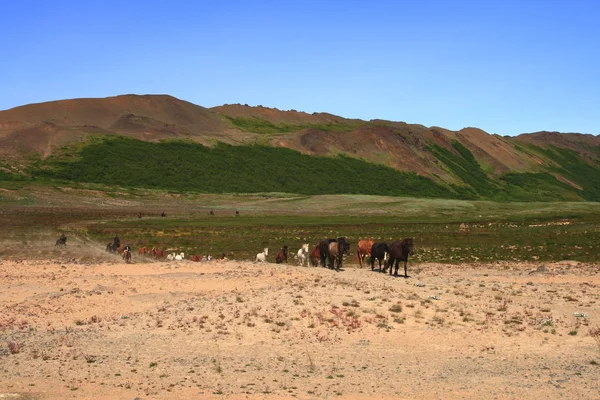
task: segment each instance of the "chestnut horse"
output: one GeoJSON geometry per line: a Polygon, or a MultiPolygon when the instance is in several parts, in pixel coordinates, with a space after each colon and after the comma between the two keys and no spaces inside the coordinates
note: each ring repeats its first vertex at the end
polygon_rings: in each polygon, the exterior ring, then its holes
{"type": "Polygon", "coordinates": [[[391,243],[389,247],[389,259],[387,264],[383,271],[384,272],[390,267],[390,276],[392,273],[392,268],[395,262],[395,271],[394,275],[398,277],[399,261],[403,261],[404,265],[405,277],[408,278],[407,271],[407,263],[409,256],[413,254],[413,238],[407,238],[400,241],[396,241],[391,243]]]}
{"type": "Polygon", "coordinates": [[[363,265],[363,264],[366,257],[371,255],[371,249],[373,245],[376,242],[372,239],[363,239],[358,242],[357,246],[357,250],[356,254],[358,258],[359,264],[362,269],[363,265]]]}
{"type": "Polygon", "coordinates": [[[320,257],[319,245],[318,245],[311,251],[310,256],[310,262],[313,267],[315,267],[319,265],[320,257]]]}
{"type": "Polygon", "coordinates": [[[138,255],[145,255],[147,253],[147,249],[144,245],[144,247],[138,248],[138,255]]]}

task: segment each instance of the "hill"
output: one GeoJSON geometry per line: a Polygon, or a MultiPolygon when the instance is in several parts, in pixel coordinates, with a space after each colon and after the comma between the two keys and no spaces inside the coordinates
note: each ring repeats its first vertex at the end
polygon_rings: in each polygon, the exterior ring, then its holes
{"type": "MultiPolygon", "coordinates": [[[[373,177],[368,177],[360,171],[373,171],[370,165],[377,164],[397,171],[393,182],[411,172],[424,179],[423,195],[511,200],[545,199],[550,200],[600,200],[600,136],[572,133],[540,132],[510,137],[489,134],[472,126],[458,131],[393,121],[349,119],[326,113],[307,113],[294,110],[286,111],[260,106],[254,107],[237,104],[206,108],[165,95],[123,95],[100,99],[74,99],[27,105],[0,112],[0,178],[16,179],[22,176],[39,176],[90,181],[91,175],[73,174],[75,165],[89,172],[99,160],[98,151],[109,143],[112,149],[121,146],[132,154],[140,147],[150,152],[131,159],[126,166],[119,160],[110,160],[111,153],[104,154],[106,164],[143,173],[141,157],[164,159],[178,156],[165,144],[148,147],[140,143],[182,140],[197,146],[185,149],[186,158],[178,165],[169,165],[169,174],[160,173],[154,178],[161,186],[169,176],[187,174],[192,165],[204,165],[200,161],[212,147],[225,166],[233,163],[224,159],[242,149],[214,147],[217,143],[236,145],[259,158],[265,157],[266,148],[275,148],[269,154],[271,162],[254,169],[256,175],[246,175],[245,179],[265,178],[273,164],[284,165],[291,159],[298,161],[295,179],[314,179],[314,174],[327,174],[328,170],[347,171],[346,180],[360,182],[354,189],[309,189],[304,191],[323,190],[328,193],[373,193],[373,188],[366,189],[373,177]],[[311,162],[299,155],[312,156],[312,163],[326,169],[310,168],[311,162]],[[349,158],[364,163],[348,167],[349,158]],[[136,145],[115,136],[141,141],[136,145]],[[185,165],[187,172],[176,174],[185,165]]],[[[377,194],[401,194],[406,186],[395,184],[396,191],[379,182],[377,194]]],[[[268,187],[277,191],[292,189],[275,181],[268,187]]],[[[176,184],[179,188],[207,190],[201,186],[176,184]]],[[[239,184],[228,182],[222,186],[235,191],[239,184]]],[[[105,177],[115,175],[105,170],[92,175],[105,177]]]]}

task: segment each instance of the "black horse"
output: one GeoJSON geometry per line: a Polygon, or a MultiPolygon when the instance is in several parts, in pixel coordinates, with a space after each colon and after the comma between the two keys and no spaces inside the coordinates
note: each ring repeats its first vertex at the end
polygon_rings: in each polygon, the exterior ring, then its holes
{"type": "Polygon", "coordinates": [[[117,236],[115,236],[112,243],[109,242],[106,247],[106,252],[112,253],[116,253],[121,244],[120,242],[120,238],[117,236]]]}
{"type": "Polygon", "coordinates": [[[399,261],[403,261],[404,265],[405,277],[408,278],[407,271],[407,263],[409,256],[413,254],[413,238],[407,238],[400,241],[391,242],[393,243],[389,246],[389,259],[387,264],[383,271],[384,273],[390,267],[390,276],[392,273],[392,267],[395,262],[395,271],[394,275],[398,277],[399,261]]]}
{"type": "Polygon", "coordinates": [[[63,233],[60,238],[56,240],[55,247],[66,247],[67,238],[63,233]]]}
{"type": "Polygon", "coordinates": [[[382,262],[385,257],[385,253],[389,253],[389,248],[387,244],[383,242],[377,242],[372,245],[371,250],[371,256],[370,260],[371,264],[371,270],[374,270],[374,263],[377,258],[379,265],[379,270],[382,271],[382,262]]]}
{"type": "Polygon", "coordinates": [[[337,272],[342,268],[342,264],[343,254],[348,254],[350,249],[350,244],[346,241],[344,237],[341,237],[336,240],[329,243],[328,248],[327,256],[329,264],[329,269],[334,269],[334,260],[335,262],[335,268],[337,272]]]}

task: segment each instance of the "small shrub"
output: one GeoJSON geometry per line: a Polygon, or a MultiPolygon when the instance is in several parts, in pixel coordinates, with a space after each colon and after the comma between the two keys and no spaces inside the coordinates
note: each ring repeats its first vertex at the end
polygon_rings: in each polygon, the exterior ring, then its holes
{"type": "Polygon", "coordinates": [[[15,341],[10,341],[7,343],[9,351],[12,354],[16,354],[20,353],[24,345],[23,343],[13,342],[15,341]]]}
{"type": "Polygon", "coordinates": [[[395,304],[389,308],[389,311],[396,313],[398,313],[402,312],[402,308],[401,304],[395,304]]]}

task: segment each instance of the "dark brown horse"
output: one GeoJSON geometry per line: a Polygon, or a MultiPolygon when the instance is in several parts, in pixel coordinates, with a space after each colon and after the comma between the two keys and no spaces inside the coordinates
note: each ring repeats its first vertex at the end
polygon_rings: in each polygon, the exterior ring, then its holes
{"type": "Polygon", "coordinates": [[[403,261],[404,265],[405,277],[408,278],[407,271],[407,263],[409,256],[413,254],[413,238],[407,238],[400,241],[396,241],[391,243],[389,247],[389,259],[387,264],[383,271],[384,272],[390,267],[390,276],[392,273],[392,267],[395,262],[395,271],[394,275],[398,277],[399,261],[403,261]]]}
{"type": "Polygon", "coordinates": [[[60,238],[56,240],[55,247],[66,247],[67,238],[63,233],[60,238]]]}
{"type": "Polygon", "coordinates": [[[277,253],[276,258],[276,263],[282,263],[284,260],[286,264],[288,261],[288,246],[286,245],[284,245],[281,250],[277,253]]]}
{"type": "Polygon", "coordinates": [[[320,259],[321,266],[324,268],[326,267],[326,262],[328,257],[329,251],[329,244],[338,240],[336,239],[330,239],[332,238],[325,240],[322,241],[317,245],[320,259]]]}
{"type": "Polygon", "coordinates": [[[340,237],[334,242],[329,243],[328,248],[328,256],[329,268],[332,269],[334,268],[334,260],[335,262],[335,268],[337,272],[342,268],[342,264],[343,254],[348,254],[350,249],[349,243],[342,237],[340,237]]]}
{"type": "Polygon", "coordinates": [[[387,244],[383,242],[379,242],[373,244],[370,250],[370,254],[371,270],[374,270],[374,263],[377,258],[379,265],[379,270],[382,271],[382,261],[384,260],[385,256],[389,251],[389,248],[387,244]]]}

